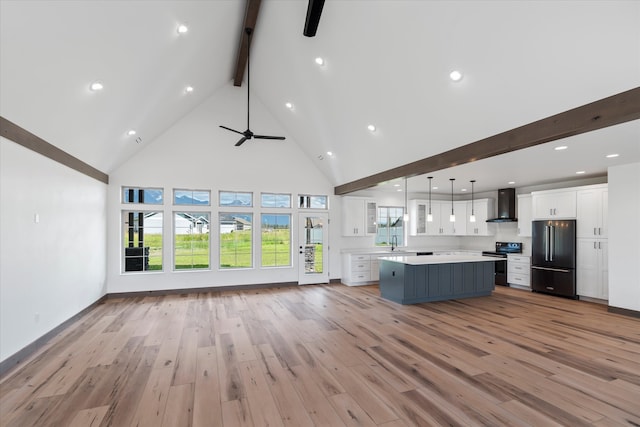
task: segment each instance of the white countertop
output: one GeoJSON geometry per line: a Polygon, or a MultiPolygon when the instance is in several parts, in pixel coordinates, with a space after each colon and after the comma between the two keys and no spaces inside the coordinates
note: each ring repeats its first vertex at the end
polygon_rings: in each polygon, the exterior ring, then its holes
{"type": "Polygon", "coordinates": [[[504,261],[504,258],[500,258],[474,255],[440,255],[436,256],[392,256],[379,258],[383,260],[401,263],[411,265],[425,265],[432,264],[455,263],[480,262],[487,262],[504,261]]]}

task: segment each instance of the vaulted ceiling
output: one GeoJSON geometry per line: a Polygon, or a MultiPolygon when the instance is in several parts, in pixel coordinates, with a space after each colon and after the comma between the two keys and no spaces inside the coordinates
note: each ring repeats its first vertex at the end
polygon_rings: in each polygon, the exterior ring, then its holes
{"type": "MultiPolygon", "coordinates": [[[[275,121],[267,131],[283,135],[300,146],[336,186],[425,158],[523,125],[640,86],[640,1],[390,1],[326,0],[316,37],[302,36],[307,8],[306,1],[263,0],[252,41],[252,95],[268,108],[275,121]],[[459,70],[464,78],[454,83],[448,76],[452,70],[459,70]],[[316,65],[315,57],[325,58],[324,66],[316,65]],[[374,133],[367,129],[369,123],[377,127],[374,133]]],[[[224,86],[232,85],[246,2],[238,0],[122,1],[0,0],[0,115],[108,174],[224,86]],[[98,79],[105,87],[101,93],[90,92],[89,85],[98,79]],[[189,31],[181,36],[176,30],[179,23],[187,23],[189,31]],[[126,135],[133,128],[137,135],[126,135]]],[[[604,175],[608,166],[640,161],[640,120],[634,121],[432,174],[446,183],[451,176],[461,181],[477,180],[476,191],[500,189],[510,181],[522,186],[575,178],[577,170],[586,172],[581,176],[604,175]],[[552,148],[561,144],[569,147],[561,153],[552,148]]],[[[221,129],[216,137],[235,144],[236,138],[221,129]]],[[[238,123],[227,124],[243,128],[246,111],[238,111],[238,123]]],[[[245,85],[237,89],[238,97],[246,97],[245,85]]],[[[411,183],[421,183],[426,177],[417,177],[411,183]]],[[[249,143],[237,150],[252,150],[249,143]]]]}

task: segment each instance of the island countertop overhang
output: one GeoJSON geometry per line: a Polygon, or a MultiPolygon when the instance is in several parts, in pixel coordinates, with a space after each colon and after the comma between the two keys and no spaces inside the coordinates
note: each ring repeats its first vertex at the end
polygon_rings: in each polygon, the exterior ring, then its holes
{"type": "Polygon", "coordinates": [[[435,255],[433,256],[398,256],[380,257],[379,261],[389,261],[409,265],[425,265],[436,264],[459,263],[482,262],[489,262],[504,261],[504,259],[494,257],[471,255],[435,255]]]}

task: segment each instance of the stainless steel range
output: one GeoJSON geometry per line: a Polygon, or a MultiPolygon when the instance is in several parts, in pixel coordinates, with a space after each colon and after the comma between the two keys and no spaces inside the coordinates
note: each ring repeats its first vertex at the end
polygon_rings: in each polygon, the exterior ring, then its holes
{"type": "Polygon", "coordinates": [[[505,259],[502,261],[495,262],[495,285],[505,286],[509,286],[507,280],[507,254],[512,253],[522,253],[522,242],[496,242],[495,247],[495,251],[483,251],[482,256],[488,256],[505,259]]]}

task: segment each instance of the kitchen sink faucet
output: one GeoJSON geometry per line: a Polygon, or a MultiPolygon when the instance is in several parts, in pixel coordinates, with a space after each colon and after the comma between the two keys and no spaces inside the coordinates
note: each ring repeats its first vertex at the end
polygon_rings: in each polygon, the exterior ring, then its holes
{"type": "Polygon", "coordinates": [[[391,250],[394,251],[394,249],[398,247],[397,235],[393,235],[391,238],[391,250]]]}

